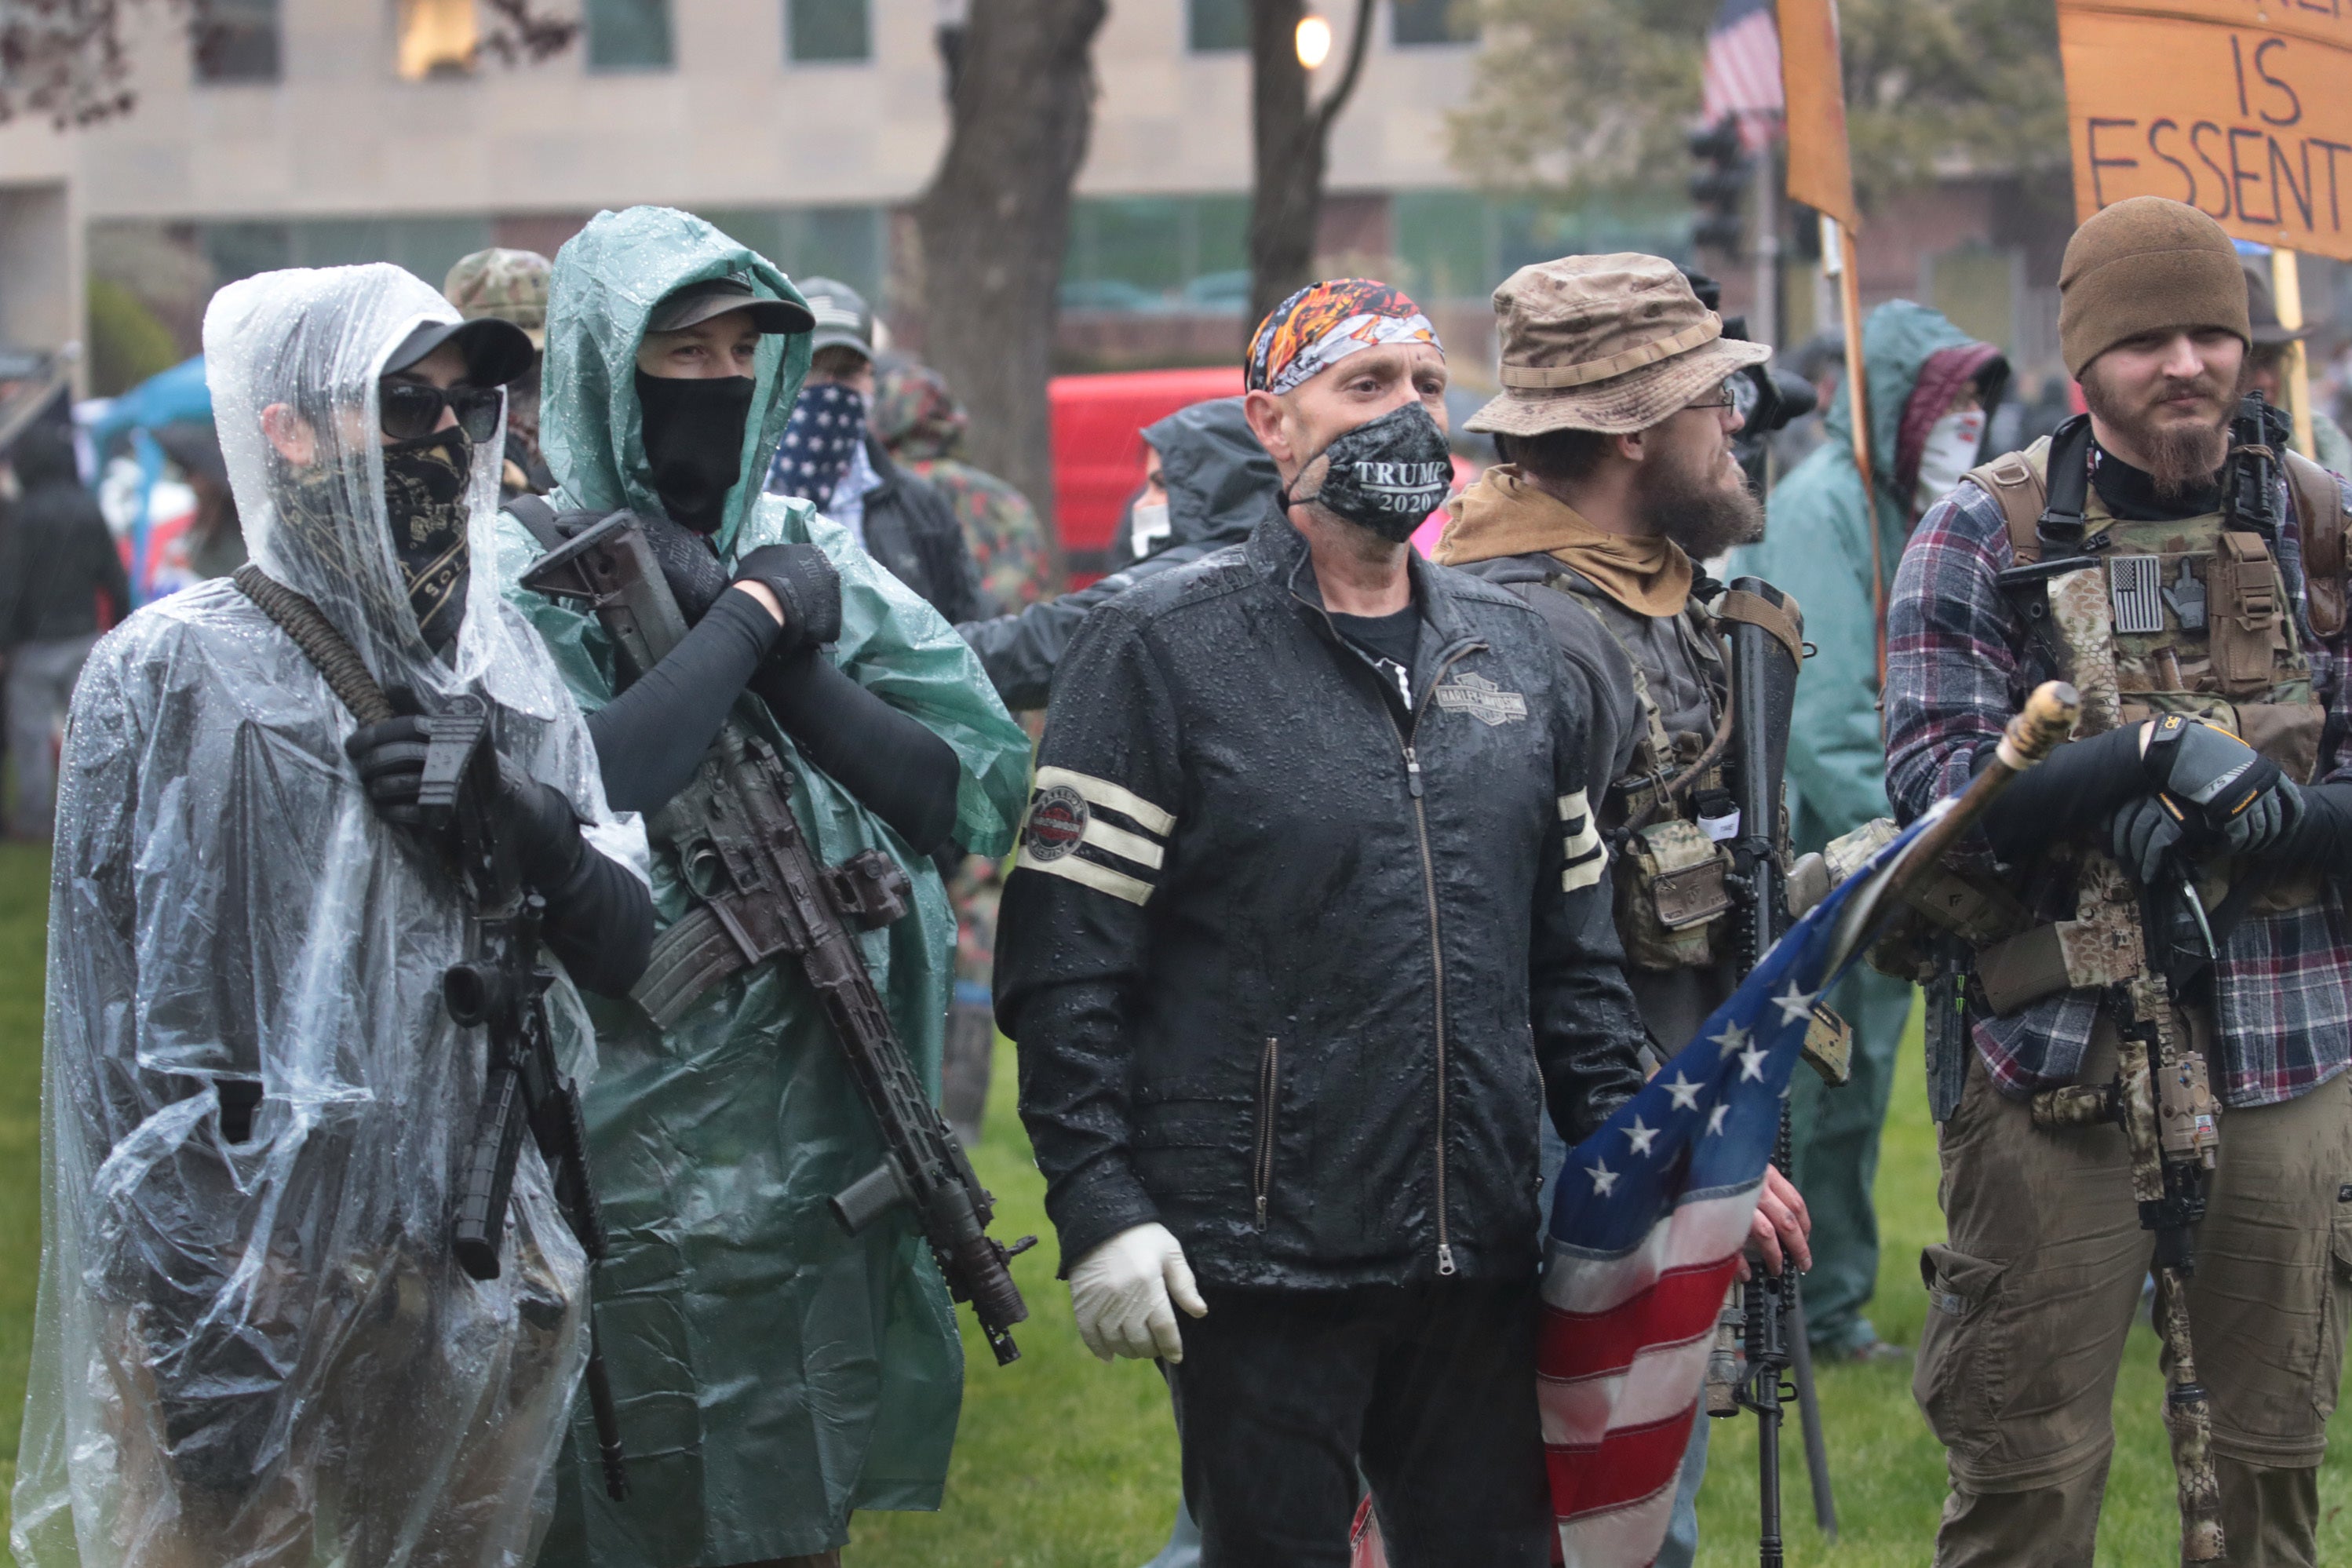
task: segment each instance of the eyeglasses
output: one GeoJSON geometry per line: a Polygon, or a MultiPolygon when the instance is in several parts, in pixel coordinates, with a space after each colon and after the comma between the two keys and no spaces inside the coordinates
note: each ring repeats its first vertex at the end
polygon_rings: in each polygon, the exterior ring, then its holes
{"type": "Polygon", "coordinates": [[[417,440],[431,434],[439,424],[444,408],[451,412],[468,438],[477,443],[487,441],[497,430],[503,402],[501,389],[461,386],[443,388],[418,382],[388,380],[379,383],[380,423],[383,435],[396,441],[417,440]]]}
{"type": "Polygon", "coordinates": [[[1712,395],[1704,401],[1694,401],[1685,405],[1687,410],[1717,410],[1738,407],[1733,379],[1727,378],[1713,390],[1712,395]]]}

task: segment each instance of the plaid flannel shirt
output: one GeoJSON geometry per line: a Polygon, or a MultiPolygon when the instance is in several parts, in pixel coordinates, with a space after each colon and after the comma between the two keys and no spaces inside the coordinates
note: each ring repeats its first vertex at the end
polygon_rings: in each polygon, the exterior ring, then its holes
{"type": "MultiPolygon", "coordinates": [[[[1907,822],[1939,797],[1967,785],[1977,752],[1996,740],[2032,687],[2054,674],[1994,581],[2014,560],[2001,508],[1983,489],[1965,482],[1924,518],[1899,563],[1889,608],[1885,699],[1888,795],[1898,817],[1907,822]]],[[[2225,940],[2215,973],[2217,1090],[2231,1108],[2291,1100],[2335,1076],[2352,1059],[2352,958],[2340,883],[2331,878],[2319,902],[2296,910],[2246,917],[2225,940]]],[[[2006,1018],[1969,1012],[1974,1042],[1999,1088],[2014,1098],[2074,1081],[2092,1032],[2098,994],[2077,989],[2047,997],[2006,1018]]],[[[2347,636],[2321,641],[2312,636],[2305,597],[2300,533],[2288,497],[2284,534],[2273,548],[2320,698],[2329,708],[2318,783],[2352,779],[2352,744],[2347,744],[2347,636]]],[[[2072,918],[2074,900],[2071,878],[2043,877],[2024,894],[2037,921],[2072,918]]],[[[1980,833],[1971,842],[1990,858],[1980,833]]]]}

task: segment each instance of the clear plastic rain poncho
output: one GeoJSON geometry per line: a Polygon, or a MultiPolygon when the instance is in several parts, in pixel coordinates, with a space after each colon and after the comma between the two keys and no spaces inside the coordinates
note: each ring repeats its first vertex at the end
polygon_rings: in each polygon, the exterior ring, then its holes
{"type": "MultiPolygon", "coordinates": [[[[486,1042],[445,1013],[439,977],[465,951],[459,889],[423,843],[375,816],[342,747],[355,722],[292,642],[226,580],[144,607],[98,646],[80,679],[62,764],[47,968],[43,1265],[11,1544],[26,1565],[525,1565],[544,1523],[543,1484],[584,1358],[585,1263],[526,1143],[499,1279],[474,1283],[449,1258],[451,1185],[483,1092],[486,1042]]],[[[266,274],[221,289],[206,314],[204,341],[221,442],[255,562],[315,602],[386,687],[407,686],[431,709],[463,690],[490,699],[496,744],[570,797],[597,848],[643,869],[642,828],[607,812],[584,725],[537,637],[478,572],[446,663],[422,639],[388,535],[375,391],[379,366],[415,325],[456,313],[413,275],[381,266],[266,274]],[[299,457],[264,438],[264,409],[273,423],[299,457]]],[[[472,461],[466,524],[476,560],[487,553],[499,470],[494,439],[472,461]]],[[[575,991],[560,974],[548,998],[559,1049],[582,1071],[591,1040],[575,991]]]]}
{"type": "MultiPolygon", "coordinates": [[[[604,1496],[586,1425],[565,1462],[547,1561],[572,1568],[683,1568],[812,1554],[841,1542],[853,1510],[937,1508],[958,1417],[962,1370],[954,1311],[921,1238],[901,1215],[850,1238],[829,1215],[825,1201],[880,1157],[880,1142],[804,977],[782,956],[717,984],[670,1031],[656,1031],[635,1004],[593,1002],[603,1070],[585,1110],[614,1249],[600,1276],[599,1335],[629,1432],[652,1435],[632,1452],[633,1497],[617,1505],[604,1496]]],[[[1007,850],[1024,795],[1030,748],[966,645],[940,617],[805,501],[761,493],[811,352],[803,336],[763,338],[738,476],[714,541],[725,563],[772,542],[815,542],[841,574],[844,628],[826,654],[851,677],[934,731],[961,761],[957,841],[980,855],[1007,850]]],[[[635,356],[655,304],[686,284],[734,276],[765,297],[800,298],[775,267],[698,218],[664,208],[599,214],[555,258],[541,434],[562,508],[656,510],[635,384],[635,356]]],[[[786,760],[796,776],[792,803],[815,854],[832,865],[871,847],[895,858],[913,882],[913,910],[890,927],[860,935],[867,964],[918,1072],[936,1093],[956,927],[937,870],[796,749],[754,699],[736,713],[786,760]]],[[[593,710],[614,696],[611,642],[595,618],[519,586],[540,545],[512,520],[502,525],[499,577],[541,632],[582,705],[593,710]]],[[[666,929],[688,908],[675,849],[656,842],[652,862],[657,922],[666,929]]]]}

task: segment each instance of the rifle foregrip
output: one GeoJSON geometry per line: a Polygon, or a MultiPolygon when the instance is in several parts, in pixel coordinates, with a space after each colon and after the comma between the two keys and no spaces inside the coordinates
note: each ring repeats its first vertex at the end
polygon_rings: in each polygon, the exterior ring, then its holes
{"type": "Polygon", "coordinates": [[[472,1144],[462,1174],[453,1233],[453,1250],[461,1268],[472,1279],[483,1282],[499,1278],[506,1215],[521,1140],[525,1129],[520,1073],[503,1066],[489,1073],[472,1144]]]}

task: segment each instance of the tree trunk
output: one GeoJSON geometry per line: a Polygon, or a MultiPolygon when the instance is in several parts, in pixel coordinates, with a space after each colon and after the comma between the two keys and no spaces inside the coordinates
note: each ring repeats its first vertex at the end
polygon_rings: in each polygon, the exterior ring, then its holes
{"type": "Polygon", "coordinates": [[[950,137],[939,171],[915,209],[923,255],[924,353],[972,414],[966,447],[972,462],[1011,482],[1031,500],[1052,536],[1053,494],[1047,401],[1057,297],[1067,238],[1072,186],[1087,149],[1095,88],[1089,49],[1106,15],[1105,0],[972,0],[950,98],[950,137]]]}
{"type": "Polygon", "coordinates": [[[1244,328],[1247,334],[1277,303],[1313,279],[1314,257],[1327,165],[1329,128],[1357,86],[1372,24],[1373,0],[1359,0],[1341,77],[1322,103],[1309,107],[1308,73],[1297,57],[1296,30],[1306,11],[1302,0],[1254,0],[1250,6],[1255,169],[1249,241],[1252,277],[1250,309],[1244,328]]]}

